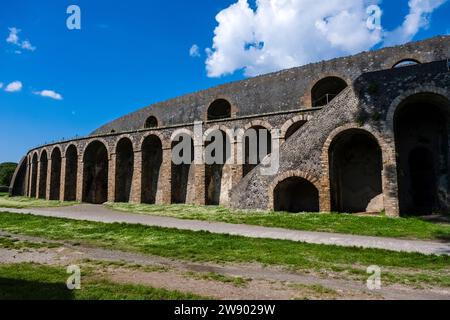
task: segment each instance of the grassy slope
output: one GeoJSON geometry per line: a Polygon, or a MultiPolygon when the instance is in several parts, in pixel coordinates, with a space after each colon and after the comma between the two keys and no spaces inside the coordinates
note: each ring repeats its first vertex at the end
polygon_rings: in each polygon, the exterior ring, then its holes
{"type": "Polygon", "coordinates": [[[82,273],[81,290],[69,291],[66,286],[66,281],[69,276],[62,268],[31,264],[15,264],[13,265],[0,265],[0,300],[9,300],[13,299],[30,300],[54,300],[52,299],[64,300],[173,300],[200,299],[201,297],[192,294],[153,288],[139,285],[118,284],[103,280],[85,279],[82,273]]]}
{"type": "Polygon", "coordinates": [[[162,206],[158,205],[130,204],[120,203],[122,204],[107,204],[108,207],[119,211],[179,218],[186,219],[216,221],[239,224],[245,224],[301,230],[328,232],[374,236],[379,236],[412,239],[437,240],[450,240],[450,225],[445,225],[428,222],[415,218],[407,218],[367,217],[339,214],[302,214],[280,213],[263,213],[235,211],[219,207],[208,207],[181,205],[162,206]]]}
{"type": "Polygon", "coordinates": [[[385,277],[395,278],[395,282],[400,283],[419,281],[421,283],[426,283],[450,286],[450,256],[428,256],[417,254],[392,252],[384,250],[352,248],[299,243],[288,241],[264,239],[253,239],[235,236],[219,235],[201,232],[184,231],[135,225],[97,223],[5,213],[0,213],[0,230],[44,237],[48,239],[59,240],[67,239],[97,246],[137,252],[165,257],[195,261],[230,262],[248,263],[255,262],[268,265],[279,265],[301,270],[309,271],[346,273],[365,276],[366,267],[376,264],[386,270],[394,271],[385,273],[385,277]]]}
{"type": "Polygon", "coordinates": [[[38,208],[53,207],[70,206],[76,204],[76,202],[71,202],[49,201],[25,197],[10,197],[6,194],[2,193],[4,194],[0,194],[0,207],[5,208],[13,208],[17,209],[28,208],[38,208]]]}

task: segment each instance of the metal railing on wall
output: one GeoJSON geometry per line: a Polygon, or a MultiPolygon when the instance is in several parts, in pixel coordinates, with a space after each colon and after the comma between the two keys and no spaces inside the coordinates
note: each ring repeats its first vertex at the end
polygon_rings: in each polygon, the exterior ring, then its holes
{"type": "Polygon", "coordinates": [[[337,97],[337,94],[325,94],[325,95],[321,97],[314,101],[313,102],[313,107],[319,107],[327,105],[335,98],[337,97]]]}

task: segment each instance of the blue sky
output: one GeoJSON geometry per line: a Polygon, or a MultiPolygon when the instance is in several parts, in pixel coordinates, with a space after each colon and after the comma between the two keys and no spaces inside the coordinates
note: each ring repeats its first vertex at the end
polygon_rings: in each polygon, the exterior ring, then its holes
{"type": "MultiPolygon", "coordinates": [[[[241,6],[230,7],[238,0],[163,1],[159,0],[146,1],[130,0],[126,1],[98,0],[46,1],[16,0],[1,2],[0,10],[0,126],[3,137],[0,141],[0,161],[18,161],[32,147],[54,140],[87,134],[106,122],[153,103],[248,76],[282,68],[289,57],[296,56],[289,64],[301,64],[325,57],[348,54],[358,50],[380,47],[386,43],[381,40],[368,44],[355,37],[355,44],[342,43],[338,45],[325,43],[318,52],[302,52],[292,56],[292,51],[297,49],[279,42],[276,56],[270,49],[272,38],[258,24],[246,25],[249,19],[240,20],[241,14],[257,8],[257,4],[251,0],[247,9],[241,0],[241,6]],[[66,26],[66,9],[71,3],[81,7],[81,30],[68,30],[66,26]],[[238,41],[258,41],[261,51],[253,52],[249,59],[232,48],[238,41]],[[251,30],[251,40],[226,36],[230,25],[232,30],[251,30]],[[4,90],[15,81],[21,81],[21,91],[9,92],[4,90]],[[275,57],[262,64],[254,65],[251,59],[262,56],[275,57]],[[10,36],[12,27],[19,29],[17,41],[6,41],[10,36]],[[200,57],[190,55],[190,49],[196,43],[200,57]],[[61,99],[52,99],[48,93],[61,94],[61,99]],[[218,22],[215,17],[220,11],[225,18],[218,22]],[[217,64],[217,58],[224,59],[230,63],[217,64]],[[211,48],[208,59],[205,48],[211,48]],[[45,89],[48,96],[41,96],[45,89]]],[[[443,0],[425,0],[444,2],[426,16],[429,22],[413,35],[411,39],[421,39],[449,32],[448,16],[450,12],[450,3],[443,0]]],[[[385,1],[377,1],[383,11],[382,28],[388,30],[393,30],[401,26],[410,11],[407,0],[385,1]]],[[[313,7],[317,1],[309,1],[313,7]]]]}

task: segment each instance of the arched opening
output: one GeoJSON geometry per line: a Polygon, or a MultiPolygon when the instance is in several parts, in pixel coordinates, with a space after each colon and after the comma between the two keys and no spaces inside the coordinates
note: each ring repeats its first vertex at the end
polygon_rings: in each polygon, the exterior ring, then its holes
{"type": "Polygon", "coordinates": [[[412,66],[416,65],[421,64],[420,62],[414,59],[405,59],[400,61],[399,61],[391,68],[398,68],[412,66]]]}
{"type": "Polygon", "coordinates": [[[188,200],[188,194],[193,193],[190,189],[193,185],[194,174],[192,165],[194,160],[194,146],[193,139],[187,134],[182,134],[176,137],[172,143],[172,151],[173,155],[172,159],[171,188],[171,202],[175,204],[185,204],[188,200]]]}
{"type": "Polygon", "coordinates": [[[151,116],[147,118],[145,124],[145,128],[148,129],[157,128],[159,124],[157,118],[153,116],[151,116]]]}
{"type": "Polygon", "coordinates": [[[384,205],[382,185],[382,153],[377,141],[371,134],[363,130],[355,129],[351,129],[340,134],[332,143],[329,150],[329,156],[332,210],[338,212],[350,213],[373,212],[380,212],[384,209],[384,205]]]}
{"type": "Polygon", "coordinates": [[[157,195],[160,172],[163,157],[162,150],[162,141],[156,136],[153,135],[146,137],[142,145],[142,202],[149,204],[155,204],[157,195]]]}
{"type": "Polygon", "coordinates": [[[231,118],[231,109],[232,109],[231,105],[227,100],[223,99],[219,99],[217,100],[216,100],[209,106],[207,119],[210,120],[215,120],[226,119],[231,118]]]}
{"type": "Polygon", "coordinates": [[[78,156],[77,149],[74,145],[70,145],[66,151],[66,161],[65,176],[64,201],[76,201],[77,183],[78,161],[78,156]]]}
{"type": "Polygon", "coordinates": [[[41,199],[45,199],[46,197],[47,176],[48,166],[48,156],[46,151],[44,150],[41,155],[40,159],[39,168],[39,193],[38,197],[41,199]]]}
{"type": "Polygon", "coordinates": [[[36,192],[37,190],[37,186],[38,158],[37,154],[35,153],[32,158],[31,168],[31,172],[30,191],[30,197],[35,197],[37,196],[36,192]]]}
{"type": "Polygon", "coordinates": [[[348,86],[346,82],[342,79],[338,77],[328,77],[321,80],[315,84],[311,91],[312,105],[314,107],[320,107],[324,106],[328,104],[348,86]]]}
{"type": "Polygon", "coordinates": [[[291,125],[288,130],[287,130],[284,138],[287,140],[294,134],[302,127],[308,122],[305,120],[301,120],[303,121],[298,121],[291,125]]]}
{"type": "Polygon", "coordinates": [[[116,149],[116,172],[115,183],[116,187],[115,194],[115,202],[129,202],[130,200],[134,166],[134,154],[132,142],[127,138],[122,138],[118,143],[116,149]]]}
{"type": "Polygon", "coordinates": [[[83,201],[88,203],[99,204],[107,202],[108,198],[108,170],[109,160],[107,148],[101,141],[95,141],[90,143],[84,154],[83,192],[83,201]]]}
{"type": "Polygon", "coordinates": [[[61,152],[59,148],[55,148],[52,153],[51,156],[51,166],[50,189],[50,200],[58,200],[60,199],[61,177],[61,152]]]}
{"type": "Polygon", "coordinates": [[[291,177],[279,183],[274,191],[274,210],[279,211],[295,213],[304,212],[319,212],[319,193],[316,187],[312,183],[305,179],[298,177],[291,177]]]}
{"type": "Polygon", "coordinates": [[[244,177],[260,164],[264,158],[272,152],[272,137],[270,131],[264,127],[260,126],[254,126],[245,132],[244,139],[244,156],[243,175],[244,177]]]}
{"type": "Polygon", "coordinates": [[[224,132],[220,130],[212,132],[206,139],[205,143],[207,156],[206,158],[205,173],[205,186],[206,190],[205,195],[205,201],[206,205],[220,205],[222,196],[225,197],[230,187],[228,176],[224,176],[228,173],[224,171],[227,160],[231,157],[231,144],[229,136],[224,132]]]}
{"type": "Polygon", "coordinates": [[[395,136],[397,153],[397,162],[400,214],[405,215],[427,215],[435,213],[446,213],[448,209],[449,176],[448,175],[449,161],[448,152],[448,115],[449,101],[440,96],[431,94],[419,94],[406,99],[398,108],[394,117],[395,136]]]}

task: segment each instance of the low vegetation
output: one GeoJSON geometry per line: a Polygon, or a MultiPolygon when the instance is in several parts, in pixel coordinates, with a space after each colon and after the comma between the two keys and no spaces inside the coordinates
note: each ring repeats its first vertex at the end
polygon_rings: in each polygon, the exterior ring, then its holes
{"type": "Polygon", "coordinates": [[[142,253],[152,255],[201,262],[230,263],[259,263],[265,265],[276,265],[306,272],[312,272],[363,279],[367,279],[366,270],[368,266],[377,265],[383,269],[383,275],[387,281],[404,284],[427,285],[450,287],[450,256],[429,256],[420,254],[392,252],[386,250],[353,248],[310,244],[279,240],[246,238],[238,236],[223,235],[135,225],[121,224],[110,224],[7,213],[0,213],[0,230],[8,232],[37,236],[57,241],[66,240],[101,247],[142,253]]]}
{"type": "Polygon", "coordinates": [[[439,224],[422,220],[418,218],[391,218],[384,216],[358,216],[346,214],[305,214],[254,212],[237,211],[219,207],[180,205],[152,205],[138,204],[119,203],[115,204],[106,204],[109,208],[123,212],[144,214],[171,217],[183,219],[202,220],[273,227],[284,228],[296,230],[326,232],[397,238],[431,240],[450,240],[450,224],[439,224]]]}
{"type": "Polygon", "coordinates": [[[54,207],[71,206],[77,204],[76,202],[69,202],[53,201],[55,200],[49,201],[45,200],[26,197],[10,197],[7,193],[2,193],[0,196],[0,208],[12,208],[16,209],[33,208],[47,208],[54,207]]]}
{"type": "Polygon", "coordinates": [[[23,300],[187,300],[202,299],[202,297],[193,294],[154,288],[142,285],[120,284],[104,280],[99,280],[94,273],[82,274],[81,290],[71,290],[67,289],[66,282],[69,276],[63,267],[48,266],[26,263],[22,264],[0,265],[0,300],[14,300],[18,299],[23,300]]]}
{"type": "Polygon", "coordinates": [[[12,163],[6,162],[8,163],[0,163],[0,187],[9,187],[12,178],[16,169],[17,165],[17,163],[12,163]]]}

